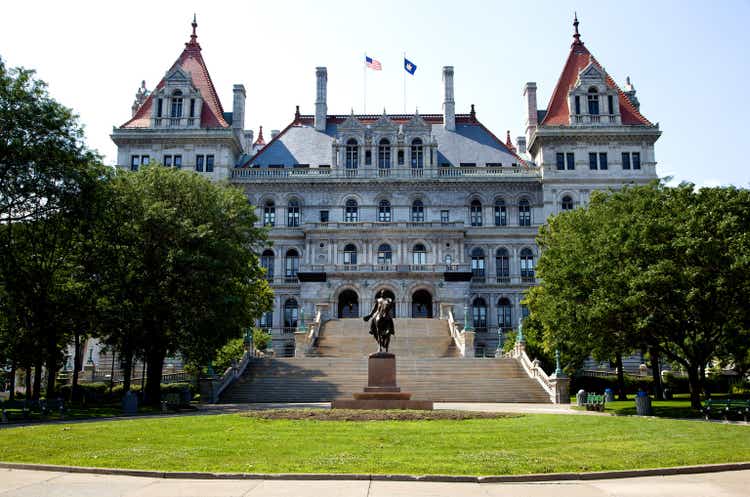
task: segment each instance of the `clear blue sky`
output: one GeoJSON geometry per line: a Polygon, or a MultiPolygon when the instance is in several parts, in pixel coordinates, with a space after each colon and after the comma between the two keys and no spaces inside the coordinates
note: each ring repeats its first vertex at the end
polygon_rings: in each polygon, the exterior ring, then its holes
{"type": "Polygon", "coordinates": [[[578,10],[582,40],[620,85],[630,74],[646,117],[660,124],[663,134],[656,146],[659,174],[704,185],[727,184],[750,186],[750,166],[746,165],[747,105],[744,88],[750,77],[750,29],[750,3],[746,0],[714,2],[642,1],[616,2],[525,2],[384,0],[377,2],[335,1],[212,2],[189,0],[178,2],[5,2],[0,19],[0,54],[8,64],[35,68],[57,99],[77,111],[86,127],[88,143],[114,162],[115,148],[108,136],[112,128],[128,119],[134,94],[142,78],[151,89],[177,57],[189,36],[192,14],[197,11],[199,43],[226,111],[231,109],[231,84],[243,83],[248,90],[246,128],[282,129],[291,119],[298,103],[303,113],[313,113],[315,66],[326,65],[329,72],[329,113],[361,112],[363,108],[363,58],[365,52],[383,62],[383,73],[368,72],[367,112],[402,112],[402,51],[419,66],[416,75],[408,80],[408,111],[441,112],[441,67],[454,65],[457,111],[466,113],[473,102],[480,120],[501,137],[509,128],[513,137],[522,134],[525,117],[521,89],[528,80],[539,84],[539,106],[545,106],[565,61],[571,41],[573,10],[578,10]]]}

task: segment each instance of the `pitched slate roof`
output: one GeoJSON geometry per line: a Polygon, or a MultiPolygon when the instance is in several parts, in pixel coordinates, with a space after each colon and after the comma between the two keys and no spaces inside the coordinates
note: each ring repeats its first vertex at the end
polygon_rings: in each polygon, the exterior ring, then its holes
{"type": "Polygon", "coordinates": [[[622,125],[652,125],[632,104],[625,94],[584,45],[578,32],[578,23],[577,18],[574,23],[575,29],[574,39],[568,58],[548,104],[544,118],[540,121],[540,125],[557,126],[570,124],[570,112],[568,104],[568,93],[575,84],[580,71],[593,62],[604,74],[607,86],[617,91],[622,125]]]}
{"type": "MultiPolygon", "coordinates": [[[[288,168],[296,164],[307,164],[314,167],[331,164],[331,145],[337,135],[339,126],[352,116],[364,126],[373,125],[384,116],[379,114],[351,115],[328,115],[324,133],[314,129],[314,116],[297,114],[294,121],[271,140],[251,158],[239,162],[238,167],[256,166],[263,167],[283,165],[288,168]]],[[[501,163],[506,166],[516,163],[526,166],[526,162],[502,141],[477,120],[475,114],[456,114],[456,131],[447,131],[443,126],[443,114],[422,114],[418,115],[425,122],[432,125],[431,134],[437,140],[438,146],[436,164],[447,163],[458,167],[462,163],[473,163],[480,165],[487,163],[501,163]]],[[[416,114],[391,114],[386,117],[396,125],[407,124],[415,118],[416,114]]]]}
{"type": "MultiPolygon", "coordinates": [[[[197,41],[196,29],[197,25],[194,17],[192,25],[193,30],[189,42],[185,43],[185,48],[168,72],[177,67],[190,76],[192,83],[201,94],[203,101],[201,112],[201,128],[228,128],[229,124],[225,118],[222,106],[201,53],[201,48],[197,41]]],[[[153,94],[150,94],[131,119],[120,127],[122,128],[149,128],[153,104],[153,94]]],[[[162,88],[165,84],[165,79],[163,78],[155,88],[162,88]]]]}

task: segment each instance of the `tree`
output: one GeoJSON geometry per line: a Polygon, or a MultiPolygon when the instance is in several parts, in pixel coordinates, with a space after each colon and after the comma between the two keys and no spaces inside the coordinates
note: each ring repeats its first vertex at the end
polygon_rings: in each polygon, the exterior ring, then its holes
{"type": "Polygon", "coordinates": [[[187,362],[202,364],[212,359],[215,352],[230,339],[240,336],[271,304],[271,293],[262,273],[256,253],[266,242],[265,231],[255,227],[254,209],[239,189],[214,183],[193,173],[153,165],[135,173],[121,172],[113,181],[113,196],[96,232],[97,258],[104,263],[98,274],[103,291],[101,303],[108,317],[106,340],[127,354],[141,350],[147,365],[146,402],[158,405],[162,366],[166,355],[179,352],[187,362]],[[116,264],[105,264],[114,255],[116,264]]]}
{"type": "Polygon", "coordinates": [[[650,350],[652,359],[663,356],[685,368],[690,380],[692,405],[698,409],[706,365],[711,358],[726,351],[748,327],[747,303],[750,299],[750,245],[747,238],[750,225],[750,192],[733,188],[694,189],[690,183],[674,188],[653,184],[648,186],[626,188],[616,192],[595,192],[588,207],[554,216],[540,232],[539,242],[543,252],[538,269],[542,284],[531,290],[528,300],[531,311],[542,327],[548,348],[560,345],[579,354],[589,351],[596,357],[623,353],[639,348],[650,350]]]}

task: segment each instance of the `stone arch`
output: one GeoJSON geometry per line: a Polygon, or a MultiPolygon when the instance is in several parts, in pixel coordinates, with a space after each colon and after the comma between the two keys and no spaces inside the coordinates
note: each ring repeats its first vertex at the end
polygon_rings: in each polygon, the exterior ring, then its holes
{"type": "Polygon", "coordinates": [[[434,299],[432,293],[423,288],[419,288],[411,294],[411,318],[432,318],[434,315],[434,299]]]}
{"type": "Polygon", "coordinates": [[[350,287],[340,289],[337,293],[336,304],[338,318],[355,318],[360,317],[360,292],[350,287]]]}

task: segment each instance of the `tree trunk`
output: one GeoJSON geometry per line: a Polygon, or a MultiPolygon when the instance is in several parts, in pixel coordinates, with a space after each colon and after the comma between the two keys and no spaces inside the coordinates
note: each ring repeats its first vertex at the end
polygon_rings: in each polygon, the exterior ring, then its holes
{"type": "Polygon", "coordinates": [[[690,389],[690,393],[691,407],[696,410],[701,410],[701,387],[700,374],[697,366],[692,366],[687,368],[688,377],[690,389]]]}
{"type": "Polygon", "coordinates": [[[31,364],[24,365],[25,375],[25,394],[24,398],[28,400],[32,395],[32,368],[31,364]]]}
{"type": "Polygon", "coordinates": [[[160,392],[160,386],[163,366],[166,354],[165,350],[152,350],[146,355],[147,367],[147,379],[145,387],[144,404],[156,407],[158,407],[161,401],[160,392]]]}
{"type": "Polygon", "coordinates": [[[126,350],[121,352],[121,357],[123,373],[123,394],[131,389],[132,374],[133,360],[133,355],[132,351],[126,350]]]}
{"type": "Polygon", "coordinates": [[[16,365],[13,361],[11,365],[10,378],[10,386],[9,401],[15,401],[16,377],[16,365]]]}
{"type": "Polygon", "coordinates": [[[57,354],[51,351],[47,360],[47,385],[46,398],[49,400],[53,399],[55,395],[55,386],[57,370],[57,354]]]}
{"type": "Polygon", "coordinates": [[[79,373],[81,357],[80,342],[81,337],[80,332],[76,330],[74,333],[74,356],[73,373],[70,396],[71,396],[69,400],[72,402],[77,400],[79,398],[78,393],[78,389],[79,373]]]}
{"type": "Polygon", "coordinates": [[[653,381],[654,389],[654,398],[657,400],[663,400],[663,392],[661,380],[659,355],[655,348],[650,348],[651,364],[653,381]]]}
{"type": "Polygon", "coordinates": [[[43,362],[41,358],[38,358],[34,366],[34,383],[33,387],[32,400],[40,400],[41,392],[42,372],[43,362]]]}
{"type": "Polygon", "coordinates": [[[625,390],[625,384],[623,366],[622,355],[618,352],[616,359],[617,376],[618,390],[618,400],[627,400],[627,396],[625,390]]]}

